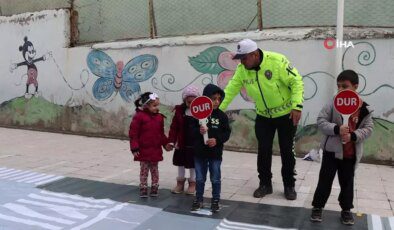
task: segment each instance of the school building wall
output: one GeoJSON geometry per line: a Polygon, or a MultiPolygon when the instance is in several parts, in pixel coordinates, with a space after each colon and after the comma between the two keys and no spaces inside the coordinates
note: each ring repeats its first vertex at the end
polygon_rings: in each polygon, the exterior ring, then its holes
{"type": "MultiPolygon", "coordinates": [[[[202,88],[209,82],[224,88],[238,64],[230,58],[230,52],[235,50],[237,42],[244,37],[255,39],[263,50],[279,52],[285,54],[303,76],[305,87],[305,100],[303,114],[296,136],[296,152],[301,156],[314,148],[318,148],[321,135],[317,130],[316,119],[319,110],[334,94],[336,86],[334,73],[335,51],[324,48],[324,39],[335,33],[333,28],[324,28],[270,29],[259,32],[250,32],[140,40],[93,44],[88,46],[69,47],[70,33],[69,10],[50,10],[39,12],[0,17],[0,31],[8,36],[0,36],[0,48],[3,52],[0,59],[0,125],[5,126],[121,138],[127,138],[128,126],[135,109],[132,102],[140,92],[153,91],[159,95],[162,103],[161,111],[167,116],[166,125],[167,130],[171,121],[172,107],[181,102],[181,90],[191,84],[202,88]],[[25,95],[28,69],[27,65],[14,66],[25,61],[19,47],[23,46],[25,37],[32,43],[36,52],[35,59],[45,56],[45,60],[40,60],[34,63],[38,73],[38,95],[34,96],[34,85],[29,85],[29,94],[25,95]],[[103,84],[107,80],[113,80],[116,76],[116,72],[99,72],[106,67],[112,66],[114,70],[123,63],[124,68],[132,74],[123,74],[122,88],[118,89],[113,88],[113,84],[103,84]]],[[[365,161],[393,163],[394,155],[394,128],[394,46],[393,31],[389,29],[367,29],[347,28],[345,32],[347,41],[351,41],[354,46],[345,48],[342,63],[342,69],[353,69],[360,74],[359,92],[363,100],[372,105],[375,110],[375,132],[365,145],[365,161]]],[[[229,107],[228,113],[233,131],[230,141],[226,145],[227,149],[239,151],[256,151],[257,147],[254,131],[254,105],[242,91],[229,107]]],[[[276,143],[275,152],[279,151],[276,143]]]]}

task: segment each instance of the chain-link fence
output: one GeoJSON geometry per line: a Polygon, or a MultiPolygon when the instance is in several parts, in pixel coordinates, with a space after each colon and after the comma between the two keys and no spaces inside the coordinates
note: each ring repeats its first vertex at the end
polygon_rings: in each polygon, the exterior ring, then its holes
{"type": "MultiPolygon", "coordinates": [[[[66,8],[71,9],[76,17],[72,17],[72,27],[73,41],[79,44],[102,41],[143,38],[151,38],[175,36],[257,30],[268,28],[285,27],[326,26],[335,26],[336,18],[337,0],[212,0],[0,0],[0,14],[5,15],[49,9],[66,8]],[[73,33],[73,29],[78,31],[80,33],[73,33]]],[[[345,26],[382,27],[394,27],[394,0],[345,0],[345,26]]]]}
{"type": "Polygon", "coordinates": [[[149,25],[148,2],[147,0],[74,0],[74,10],[78,12],[78,24],[79,36],[78,41],[81,43],[96,41],[103,41],[118,40],[132,38],[142,38],[149,37],[149,25]]]}
{"type": "Polygon", "coordinates": [[[74,10],[77,11],[79,16],[78,21],[79,37],[78,42],[82,43],[96,41],[102,41],[136,38],[151,37],[151,38],[181,35],[202,34],[224,32],[252,30],[258,29],[257,11],[257,0],[217,0],[213,1],[209,0],[198,0],[194,1],[182,0],[75,0],[74,5],[74,10]]]}
{"type": "MultiPolygon", "coordinates": [[[[261,30],[265,28],[319,26],[335,26],[336,20],[337,0],[282,0],[278,1],[270,0],[147,0],[75,0],[74,8],[79,14],[78,26],[80,34],[78,42],[82,43],[96,41],[103,41],[136,38],[151,38],[186,35],[233,32],[238,31],[261,30]]],[[[394,27],[394,0],[345,0],[345,26],[394,27]]]]}
{"type": "Polygon", "coordinates": [[[28,12],[34,12],[39,11],[56,9],[65,8],[70,8],[73,0],[0,0],[0,16],[11,16],[11,15],[23,13],[28,12]]]}

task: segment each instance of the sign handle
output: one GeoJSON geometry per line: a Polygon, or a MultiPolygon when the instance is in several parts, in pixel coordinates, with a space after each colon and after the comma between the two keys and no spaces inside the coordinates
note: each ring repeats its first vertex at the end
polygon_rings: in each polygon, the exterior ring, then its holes
{"type": "MultiPolygon", "coordinates": [[[[348,121],[351,115],[342,115],[343,117],[343,122],[344,120],[343,125],[348,125],[348,121]]],[[[346,144],[347,143],[342,141],[342,144],[346,144]]]]}
{"type": "MultiPolygon", "coordinates": [[[[199,119],[199,124],[204,127],[207,128],[207,119],[199,119]]],[[[208,132],[206,132],[203,136],[204,140],[204,143],[205,145],[208,139],[208,132]]]]}

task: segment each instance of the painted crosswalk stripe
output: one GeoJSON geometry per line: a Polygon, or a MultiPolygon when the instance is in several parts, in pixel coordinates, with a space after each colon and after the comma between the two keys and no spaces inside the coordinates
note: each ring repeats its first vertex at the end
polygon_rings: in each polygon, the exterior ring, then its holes
{"type": "Polygon", "coordinates": [[[390,226],[391,230],[394,230],[394,217],[389,217],[388,219],[390,226]]]}
{"type": "Polygon", "coordinates": [[[227,229],[228,230],[230,229],[235,230],[235,229],[240,230],[248,230],[252,229],[257,230],[296,230],[293,228],[280,228],[263,225],[247,224],[246,223],[230,221],[226,219],[222,219],[224,220],[216,227],[216,229],[221,230],[227,229]]]}
{"type": "Polygon", "coordinates": [[[0,219],[24,224],[32,226],[38,226],[38,227],[47,229],[52,230],[60,230],[63,228],[61,227],[49,224],[36,221],[24,218],[23,219],[21,218],[14,217],[12,216],[4,215],[0,213],[0,219]]]}
{"type": "Polygon", "coordinates": [[[115,203],[115,202],[108,199],[100,199],[88,198],[75,195],[66,194],[62,193],[57,193],[46,191],[41,191],[40,193],[42,194],[54,196],[62,198],[66,198],[71,199],[83,201],[91,203],[101,203],[108,204],[110,205],[115,203]]]}
{"type": "Polygon", "coordinates": [[[372,230],[383,230],[383,227],[382,222],[380,216],[376,215],[371,215],[371,218],[372,230]]]}
{"type": "Polygon", "coordinates": [[[7,203],[2,206],[14,212],[24,216],[31,217],[48,221],[51,221],[62,224],[71,225],[75,223],[76,222],[72,221],[61,218],[54,217],[42,214],[35,211],[22,205],[11,203],[7,203]]]}
{"type": "Polygon", "coordinates": [[[46,184],[51,182],[59,180],[64,178],[64,176],[56,176],[56,177],[48,179],[43,181],[39,181],[34,184],[38,186],[41,185],[46,184]]]}
{"type": "Polygon", "coordinates": [[[63,204],[67,204],[81,207],[90,208],[104,208],[107,206],[99,205],[92,205],[85,202],[77,202],[71,201],[64,199],[58,198],[46,197],[34,194],[30,194],[27,196],[33,199],[41,200],[51,202],[59,203],[63,204]]]}
{"type": "Polygon", "coordinates": [[[39,174],[35,172],[32,172],[22,175],[14,177],[8,178],[8,180],[18,180],[28,177],[39,174]]]}
{"type": "Polygon", "coordinates": [[[27,183],[33,183],[38,182],[44,180],[46,180],[50,178],[55,177],[54,175],[48,175],[41,177],[26,181],[24,182],[27,183]]]}
{"type": "Polygon", "coordinates": [[[11,169],[5,168],[1,170],[0,169],[0,173],[4,173],[7,172],[12,171],[15,169],[11,169]]]}
{"type": "Polygon", "coordinates": [[[22,171],[20,170],[14,170],[4,173],[0,173],[0,177],[9,175],[14,174],[22,171]]]}
{"type": "Polygon", "coordinates": [[[37,178],[42,177],[47,175],[45,174],[40,174],[33,176],[22,179],[17,181],[18,182],[24,182],[37,178]]]}
{"type": "Polygon", "coordinates": [[[24,171],[14,174],[1,177],[1,179],[8,179],[18,176],[29,174],[29,171],[24,171]]]}
{"type": "Polygon", "coordinates": [[[66,216],[70,218],[79,219],[85,219],[89,216],[87,216],[78,211],[78,209],[73,207],[61,205],[56,205],[48,203],[41,202],[23,199],[18,199],[17,202],[25,204],[29,204],[37,206],[46,207],[62,215],[66,216]]]}

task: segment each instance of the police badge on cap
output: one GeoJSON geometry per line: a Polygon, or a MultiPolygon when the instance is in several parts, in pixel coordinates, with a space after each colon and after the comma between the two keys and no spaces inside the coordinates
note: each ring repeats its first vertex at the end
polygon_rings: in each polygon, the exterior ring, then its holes
{"type": "Polygon", "coordinates": [[[265,77],[269,80],[271,80],[272,76],[272,71],[268,70],[266,70],[265,73],[265,77]]]}

